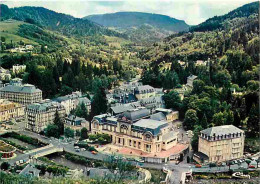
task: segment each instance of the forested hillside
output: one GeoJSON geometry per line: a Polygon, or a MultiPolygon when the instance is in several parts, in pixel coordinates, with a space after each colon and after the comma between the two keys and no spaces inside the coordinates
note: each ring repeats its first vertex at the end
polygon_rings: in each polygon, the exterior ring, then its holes
{"type": "MultiPolygon", "coordinates": [[[[244,129],[248,138],[252,137],[259,136],[258,123],[259,119],[259,115],[258,111],[259,107],[259,46],[260,42],[259,37],[259,2],[254,2],[239,8],[224,16],[212,18],[197,26],[191,29],[193,31],[188,33],[175,34],[154,45],[140,53],[142,59],[150,62],[150,67],[143,71],[142,79],[143,83],[158,87],[162,87],[170,92],[165,95],[166,107],[180,110],[180,115],[184,120],[185,129],[195,130],[195,134],[204,128],[226,124],[233,124],[244,129]],[[194,81],[194,86],[192,90],[185,89],[182,85],[186,84],[188,75],[195,75],[199,78],[194,81]],[[178,91],[185,91],[183,102],[178,95],[178,91]],[[202,60],[207,64],[203,65],[196,65],[195,60],[202,60]],[[182,65],[178,60],[183,61],[182,65]],[[210,32],[207,26],[211,28],[210,32]]],[[[193,143],[196,150],[197,140],[195,135],[193,143]]]]}
{"type": "Polygon", "coordinates": [[[84,18],[97,23],[104,26],[109,27],[116,30],[126,34],[134,41],[139,43],[146,42],[153,42],[158,41],[163,38],[173,33],[186,31],[190,28],[184,21],[169,17],[164,15],[148,13],[134,12],[119,12],[115,13],[95,15],[91,15],[84,18]]]}
{"type": "Polygon", "coordinates": [[[1,4],[1,20],[12,19],[28,22],[29,23],[38,25],[53,31],[57,31],[65,35],[70,36],[72,35],[83,36],[104,35],[126,37],[126,36],[96,24],[88,20],[85,20],[73,17],[69,15],[64,14],[55,12],[41,7],[33,7],[25,6],[27,7],[9,8],[5,4],[1,4]]]}

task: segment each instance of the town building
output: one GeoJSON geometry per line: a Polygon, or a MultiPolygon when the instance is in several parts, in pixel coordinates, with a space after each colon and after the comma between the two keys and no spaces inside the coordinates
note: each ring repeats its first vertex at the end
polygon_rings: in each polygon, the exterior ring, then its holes
{"type": "Polygon", "coordinates": [[[149,85],[144,85],[140,86],[137,86],[135,89],[135,95],[138,100],[139,100],[146,98],[153,97],[157,94],[155,94],[155,89],[149,85]]]}
{"type": "Polygon", "coordinates": [[[187,82],[186,86],[193,88],[193,83],[196,78],[197,80],[197,76],[193,75],[191,75],[187,78],[187,82]]]}
{"type": "Polygon", "coordinates": [[[165,116],[165,120],[168,122],[172,122],[179,119],[179,111],[174,111],[170,109],[160,108],[159,108],[155,109],[156,114],[157,113],[161,113],[165,116]]]}
{"type": "Polygon", "coordinates": [[[86,130],[90,130],[89,123],[85,118],[81,118],[74,115],[69,115],[69,116],[65,118],[65,127],[68,127],[74,130],[80,130],[84,127],[88,129],[86,130]]]}
{"type": "Polygon", "coordinates": [[[165,104],[164,106],[164,101],[162,96],[151,96],[153,97],[144,98],[140,99],[140,102],[142,106],[147,108],[148,110],[149,108],[152,113],[156,108],[164,108],[165,104]]]}
{"type": "Polygon", "coordinates": [[[27,106],[26,106],[25,110],[26,128],[27,129],[31,131],[39,133],[40,132],[44,130],[44,128],[46,128],[48,124],[50,124],[54,122],[56,112],[57,112],[62,122],[63,121],[64,123],[65,117],[65,110],[64,106],[57,102],[49,101],[51,100],[45,100],[43,101],[38,103],[34,103],[27,106]]]}
{"type": "Polygon", "coordinates": [[[89,113],[91,110],[91,101],[86,97],[82,96],[82,93],[78,91],[76,91],[71,94],[64,96],[59,97],[52,100],[60,103],[64,106],[66,113],[66,115],[68,115],[70,114],[72,110],[76,109],[76,107],[80,104],[84,103],[89,113]]]}
{"type": "Polygon", "coordinates": [[[94,117],[92,121],[92,126],[91,130],[92,134],[100,134],[105,133],[111,136],[112,144],[130,150],[128,154],[132,154],[132,153],[137,151],[141,157],[147,161],[159,163],[166,162],[171,159],[176,159],[183,150],[187,149],[187,145],[178,145],[178,132],[175,132],[171,124],[166,121],[162,121],[150,119],[149,109],[144,108],[140,108],[136,109],[127,111],[117,117],[106,114],[99,115],[94,117]],[[177,148],[178,154],[176,151],[177,148]]]}
{"type": "Polygon", "coordinates": [[[11,79],[11,75],[9,70],[3,69],[5,68],[0,67],[0,80],[9,81],[11,79]]]}
{"type": "Polygon", "coordinates": [[[35,177],[39,177],[39,175],[41,171],[34,166],[30,164],[29,164],[18,174],[21,175],[31,178],[35,177]]]}
{"type": "Polygon", "coordinates": [[[142,106],[141,105],[140,102],[132,102],[134,103],[122,104],[115,104],[115,106],[110,107],[109,112],[114,116],[120,115],[121,114],[129,110],[133,110],[138,108],[142,106]]]}
{"type": "Polygon", "coordinates": [[[40,102],[42,99],[42,91],[34,86],[35,85],[27,84],[22,84],[20,80],[17,77],[15,80],[11,80],[9,85],[3,86],[5,87],[0,88],[0,98],[8,99],[8,100],[19,103],[25,105],[32,104],[30,103],[40,102]]]}
{"type": "Polygon", "coordinates": [[[13,65],[12,68],[13,73],[17,74],[20,73],[25,72],[26,68],[26,65],[21,65],[15,64],[17,65],[13,65]]]}
{"type": "Polygon", "coordinates": [[[15,119],[24,117],[24,106],[23,106],[20,104],[9,101],[5,99],[0,99],[0,122],[9,121],[13,119],[15,119]]]}
{"type": "Polygon", "coordinates": [[[199,152],[194,155],[194,159],[200,162],[220,162],[239,158],[243,156],[244,148],[244,144],[245,136],[244,131],[232,125],[224,125],[222,126],[218,126],[205,129],[200,132],[199,139],[198,151],[199,152]]]}

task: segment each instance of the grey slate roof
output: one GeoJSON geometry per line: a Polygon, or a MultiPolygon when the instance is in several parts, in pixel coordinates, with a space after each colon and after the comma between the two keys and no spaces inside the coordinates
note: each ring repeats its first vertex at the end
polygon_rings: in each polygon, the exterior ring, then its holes
{"type": "Polygon", "coordinates": [[[157,120],[157,121],[161,121],[166,119],[166,116],[161,112],[157,112],[159,113],[152,114],[150,117],[150,119],[157,120]]]}
{"type": "Polygon", "coordinates": [[[136,109],[134,107],[128,104],[123,104],[125,105],[122,105],[111,107],[111,109],[115,114],[119,114],[124,112],[128,110],[131,110],[136,109]]]}
{"type": "Polygon", "coordinates": [[[137,131],[145,132],[149,132],[153,134],[155,136],[159,134],[160,132],[161,134],[161,129],[169,125],[168,124],[167,122],[153,120],[151,119],[142,119],[138,121],[132,125],[132,130],[137,131]]]}
{"type": "Polygon", "coordinates": [[[224,126],[219,126],[208,128],[204,130],[201,131],[201,133],[206,134],[208,136],[214,136],[212,135],[218,136],[231,134],[236,133],[243,133],[244,131],[232,125],[222,125],[224,126]]]}
{"type": "Polygon", "coordinates": [[[162,140],[164,141],[169,140],[169,138],[173,137],[173,136],[175,132],[174,131],[170,131],[168,132],[164,134],[163,133],[162,140]]]}
{"type": "Polygon", "coordinates": [[[163,101],[162,97],[147,97],[149,98],[144,98],[140,100],[140,102],[145,104],[158,103],[163,103],[163,101]]]}
{"type": "Polygon", "coordinates": [[[49,110],[47,109],[53,106],[61,106],[61,104],[57,102],[51,101],[46,101],[41,103],[37,103],[29,104],[27,107],[27,109],[32,109],[40,111],[44,111],[49,110]]]}
{"type": "Polygon", "coordinates": [[[35,176],[39,176],[40,170],[39,170],[30,164],[29,164],[18,174],[26,176],[30,176],[34,177],[35,176]]]}
{"type": "Polygon", "coordinates": [[[41,92],[41,90],[37,88],[33,85],[27,84],[21,86],[9,85],[8,85],[0,89],[0,91],[6,92],[10,92],[25,93],[32,93],[41,92]]]}
{"type": "Polygon", "coordinates": [[[141,93],[144,93],[150,90],[153,91],[154,91],[154,88],[152,86],[148,85],[143,85],[141,86],[137,86],[136,89],[138,91],[141,93]]]}
{"type": "Polygon", "coordinates": [[[144,108],[141,108],[137,109],[129,111],[124,112],[123,115],[124,116],[128,119],[132,121],[135,121],[142,118],[149,116],[150,113],[148,109],[144,108]]]}
{"type": "Polygon", "coordinates": [[[190,75],[188,78],[189,79],[194,80],[198,77],[195,75],[190,75]]]}

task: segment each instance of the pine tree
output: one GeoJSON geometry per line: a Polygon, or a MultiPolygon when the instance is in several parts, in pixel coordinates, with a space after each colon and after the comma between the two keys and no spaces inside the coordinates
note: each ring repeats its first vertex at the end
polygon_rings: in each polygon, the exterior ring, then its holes
{"type": "Polygon", "coordinates": [[[208,126],[207,118],[205,114],[204,112],[204,114],[201,121],[201,125],[203,129],[206,129],[208,126]]]}
{"type": "Polygon", "coordinates": [[[54,122],[55,123],[53,124],[57,126],[59,131],[59,135],[63,135],[64,133],[64,124],[61,119],[59,115],[58,110],[56,110],[54,122]]]}

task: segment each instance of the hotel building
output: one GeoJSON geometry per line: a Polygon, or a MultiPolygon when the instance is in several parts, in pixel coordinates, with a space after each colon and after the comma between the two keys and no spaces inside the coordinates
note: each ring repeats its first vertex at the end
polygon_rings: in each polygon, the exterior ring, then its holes
{"type": "Polygon", "coordinates": [[[232,125],[226,125],[222,126],[218,126],[209,128],[201,131],[199,137],[199,141],[198,150],[199,152],[194,155],[194,158],[201,161],[202,162],[220,162],[239,158],[243,156],[244,148],[244,142],[245,136],[244,131],[232,125]]]}
{"type": "Polygon", "coordinates": [[[14,119],[24,117],[24,107],[20,104],[9,101],[5,99],[0,99],[0,122],[9,121],[12,119],[14,119]]]}
{"type": "Polygon", "coordinates": [[[21,83],[21,79],[16,78],[15,80],[10,81],[10,84],[4,87],[0,88],[0,98],[8,99],[8,100],[25,105],[27,105],[33,103],[38,102],[42,100],[42,91],[34,86],[35,85],[27,84],[23,84],[21,83]]]}
{"type": "Polygon", "coordinates": [[[26,129],[30,130],[31,131],[39,133],[40,132],[44,130],[47,126],[49,124],[54,122],[56,112],[58,112],[59,118],[60,116],[61,121],[65,121],[65,108],[60,103],[51,101],[50,100],[46,100],[39,103],[34,103],[27,106],[25,110],[26,124],[26,129]]]}

